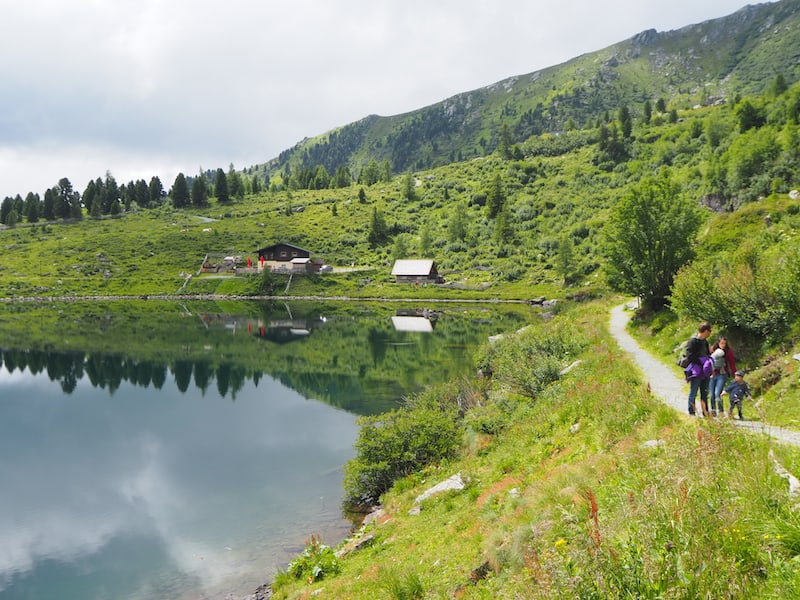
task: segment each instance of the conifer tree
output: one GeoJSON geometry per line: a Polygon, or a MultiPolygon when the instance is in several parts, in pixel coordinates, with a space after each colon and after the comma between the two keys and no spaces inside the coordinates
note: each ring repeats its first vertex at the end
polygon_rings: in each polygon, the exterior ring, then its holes
{"type": "Polygon", "coordinates": [[[221,168],[218,168],[215,175],[214,188],[214,194],[219,203],[226,203],[230,202],[230,198],[228,190],[227,176],[221,168]]]}
{"type": "Polygon", "coordinates": [[[164,197],[164,190],[163,185],[159,177],[153,176],[150,181],[149,185],[149,189],[150,203],[161,204],[164,197]]]}
{"type": "Polygon", "coordinates": [[[502,185],[502,181],[500,176],[498,173],[494,178],[490,187],[487,193],[487,202],[486,202],[489,218],[495,218],[502,210],[506,200],[502,185]]]}
{"type": "Polygon", "coordinates": [[[179,173],[175,179],[171,193],[173,206],[175,208],[182,208],[188,205],[189,201],[189,194],[188,185],[184,173],[179,173]]]}
{"type": "Polygon", "coordinates": [[[194,207],[202,208],[208,206],[209,192],[206,178],[201,169],[200,174],[192,181],[191,198],[191,202],[194,207]]]}
{"type": "Polygon", "coordinates": [[[55,201],[52,189],[49,188],[45,191],[44,196],[42,210],[42,215],[45,220],[51,221],[55,219],[55,209],[54,205],[55,201]]]}
{"type": "Polygon", "coordinates": [[[368,237],[368,241],[373,248],[381,245],[386,242],[388,235],[388,228],[384,217],[381,211],[375,206],[373,210],[368,237]]]}

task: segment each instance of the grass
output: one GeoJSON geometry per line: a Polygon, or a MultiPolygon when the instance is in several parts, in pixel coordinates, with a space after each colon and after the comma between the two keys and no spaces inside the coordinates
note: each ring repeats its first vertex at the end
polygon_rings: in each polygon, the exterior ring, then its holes
{"type": "MultiPolygon", "coordinates": [[[[651,396],[642,378],[605,332],[609,303],[590,303],[560,316],[589,343],[580,356],[581,364],[532,399],[501,385],[505,374],[497,372],[489,394],[491,402],[465,421],[464,446],[458,459],[426,468],[397,483],[383,498],[384,516],[364,531],[376,537],[370,545],[341,559],[341,573],[319,582],[276,586],[275,598],[375,598],[379,597],[464,598],[689,598],[795,597],[799,591],[800,513],[784,479],[776,473],[776,462],[795,474],[800,472],[800,451],[739,430],[726,421],[689,421],[651,396]],[[409,514],[419,493],[458,471],[467,482],[466,489],[426,499],[419,514],[409,514]]],[[[545,335],[550,325],[539,325],[520,335],[545,335]]]]}

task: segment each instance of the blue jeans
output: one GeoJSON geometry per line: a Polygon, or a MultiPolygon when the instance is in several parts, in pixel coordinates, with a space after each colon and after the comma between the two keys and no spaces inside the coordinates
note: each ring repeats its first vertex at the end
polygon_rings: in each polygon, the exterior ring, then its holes
{"type": "Polygon", "coordinates": [[[689,414],[695,414],[695,400],[699,389],[700,395],[703,413],[706,414],[708,407],[709,383],[709,378],[695,378],[689,380],[690,388],[688,399],[688,410],[689,414]]]}
{"type": "Polygon", "coordinates": [[[723,374],[717,374],[719,375],[714,375],[710,378],[709,383],[710,406],[711,410],[717,410],[724,412],[723,400],[720,397],[727,381],[727,375],[723,374]]]}

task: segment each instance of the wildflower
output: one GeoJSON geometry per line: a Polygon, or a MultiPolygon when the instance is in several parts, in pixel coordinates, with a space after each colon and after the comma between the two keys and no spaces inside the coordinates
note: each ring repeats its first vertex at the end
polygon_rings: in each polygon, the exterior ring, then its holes
{"type": "Polygon", "coordinates": [[[558,548],[562,547],[566,545],[566,540],[563,538],[559,538],[554,544],[555,547],[558,548]]]}

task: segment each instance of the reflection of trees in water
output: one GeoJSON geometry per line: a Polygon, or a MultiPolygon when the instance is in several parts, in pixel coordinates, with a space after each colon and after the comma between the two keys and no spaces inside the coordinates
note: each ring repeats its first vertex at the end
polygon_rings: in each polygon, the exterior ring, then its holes
{"type": "MultiPolygon", "coordinates": [[[[45,372],[51,381],[58,382],[65,394],[72,394],[77,387],[77,383],[85,376],[94,388],[107,389],[112,395],[124,381],[139,387],[162,389],[171,370],[177,388],[183,393],[188,391],[193,376],[196,385],[204,394],[212,379],[216,379],[218,392],[224,397],[230,393],[232,400],[243,387],[247,379],[246,370],[225,362],[215,369],[206,361],[175,360],[171,368],[164,364],[143,360],[136,360],[117,354],[70,352],[7,349],[0,351],[0,361],[10,373],[27,370],[34,376],[45,372]]],[[[251,377],[256,385],[261,378],[262,373],[256,373],[251,377]]]]}
{"type": "Polygon", "coordinates": [[[196,387],[201,390],[203,397],[208,388],[212,375],[211,365],[206,362],[198,362],[194,364],[194,379],[196,387]]]}
{"type": "Polygon", "coordinates": [[[181,392],[184,393],[188,390],[191,379],[193,368],[192,363],[186,360],[176,360],[173,364],[173,374],[175,379],[176,385],[181,392]]]}
{"type": "Polygon", "coordinates": [[[368,330],[367,339],[374,367],[379,367],[384,361],[386,353],[387,338],[386,331],[372,327],[368,330]]]}
{"type": "MultiPolygon", "coordinates": [[[[215,387],[221,396],[233,399],[250,378],[256,387],[265,374],[307,398],[319,400],[358,414],[373,414],[392,407],[400,399],[432,383],[464,375],[469,367],[472,351],[490,335],[517,329],[526,316],[520,309],[511,310],[450,308],[437,314],[435,333],[398,331],[390,318],[396,311],[390,307],[368,307],[356,312],[351,305],[288,306],[281,303],[236,316],[223,313],[196,321],[201,326],[193,330],[190,319],[158,322],[158,337],[142,340],[141,334],[130,330],[124,315],[114,314],[114,343],[109,351],[98,351],[93,348],[107,348],[108,331],[103,331],[100,343],[87,335],[84,347],[92,351],[63,350],[56,342],[44,342],[38,350],[0,349],[0,360],[8,371],[28,369],[34,376],[44,372],[68,394],[74,393],[81,378],[87,378],[93,386],[114,393],[123,382],[157,389],[173,384],[183,394],[194,385],[204,394],[215,387]],[[292,335],[292,344],[273,337],[270,330],[284,328],[292,335]],[[128,349],[141,358],[132,358],[115,348],[128,349]],[[301,323],[303,336],[296,332],[301,323]]],[[[141,331],[143,320],[137,317],[137,331],[141,331]]],[[[420,312],[411,308],[411,317],[420,312]]],[[[62,336],[75,337],[61,331],[62,336]]]]}

